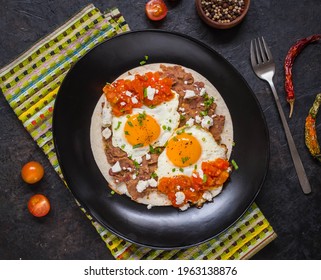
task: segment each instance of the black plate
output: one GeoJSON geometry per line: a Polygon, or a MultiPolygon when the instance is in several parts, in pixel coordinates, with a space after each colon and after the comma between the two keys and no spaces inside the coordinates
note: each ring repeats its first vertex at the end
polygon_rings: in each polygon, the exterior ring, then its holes
{"type": "Polygon", "coordinates": [[[204,242],[212,238],[232,225],[248,208],[258,193],[264,181],[268,169],[269,153],[268,133],[262,112],[255,96],[241,75],[220,55],[204,44],[184,35],[162,31],[147,30],[126,33],[113,38],[97,46],[75,64],[63,81],[56,100],[53,119],[54,140],[59,162],[66,181],[73,194],[81,204],[95,219],[109,230],[119,236],[134,243],[154,248],[170,249],[175,248],[184,248],[204,242]],[[149,210],[146,206],[133,202],[127,196],[112,195],[94,160],[90,145],[90,121],[95,106],[102,93],[102,88],[106,82],[111,82],[124,72],[139,65],[147,54],[149,63],[175,63],[194,69],[212,82],[222,95],[230,111],[234,127],[234,137],[236,145],[231,156],[240,167],[238,171],[232,173],[230,181],[214,202],[205,204],[201,209],[191,208],[183,213],[172,207],[155,207],[149,210]]]}

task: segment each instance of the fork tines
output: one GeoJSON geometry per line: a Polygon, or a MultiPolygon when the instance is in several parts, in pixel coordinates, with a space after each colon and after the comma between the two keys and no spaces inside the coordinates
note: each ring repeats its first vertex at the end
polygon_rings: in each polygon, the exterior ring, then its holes
{"type": "Polygon", "coordinates": [[[250,49],[252,65],[253,64],[259,64],[267,62],[272,59],[272,55],[264,40],[263,36],[260,38],[258,38],[251,41],[251,47],[250,45],[251,51],[250,49]]]}

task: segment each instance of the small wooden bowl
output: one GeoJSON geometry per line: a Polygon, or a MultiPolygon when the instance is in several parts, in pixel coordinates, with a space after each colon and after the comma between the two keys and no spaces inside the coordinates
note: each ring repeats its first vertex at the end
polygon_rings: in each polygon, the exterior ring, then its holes
{"type": "MultiPolygon", "coordinates": [[[[227,23],[224,22],[224,23],[219,22],[212,19],[208,16],[205,13],[202,7],[201,3],[203,0],[195,0],[196,8],[198,13],[200,17],[205,23],[214,28],[221,29],[228,29],[233,27],[237,25],[243,20],[247,13],[250,5],[250,0],[244,0],[245,7],[244,8],[241,15],[238,16],[233,20],[227,23]]],[[[205,0],[206,1],[211,1],[209,0],[205,0]]]]}

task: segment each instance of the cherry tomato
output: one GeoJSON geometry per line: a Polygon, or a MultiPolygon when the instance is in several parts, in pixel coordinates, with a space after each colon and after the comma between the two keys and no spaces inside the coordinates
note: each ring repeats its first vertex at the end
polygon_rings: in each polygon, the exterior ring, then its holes
{"type": "Polygon", "coordinates": [[[21,174],[22,178],[26,183],[33,184],[41,180],[44,174],[44,170],[43,166],[39,163],[35,161],[31,161],[27,163],[22,167],[21,174]]]}
{"type": "Polygon", "coordinates": [[[157,21],[163,19],[167,14],[168,10],[166,4],[162,1],[164,0],[151,0],[146,3],[145,10],[147,16],[150,20],[157,21]]]}
{"type": "Polygon", "coordinates": [[[41,217],[45,216],[49,213],[50,209],[50,203],[47,197],[41,194],[34,194],[29,200],[28,205],[28,209],[31,214],[36,217],[41,217]]]}

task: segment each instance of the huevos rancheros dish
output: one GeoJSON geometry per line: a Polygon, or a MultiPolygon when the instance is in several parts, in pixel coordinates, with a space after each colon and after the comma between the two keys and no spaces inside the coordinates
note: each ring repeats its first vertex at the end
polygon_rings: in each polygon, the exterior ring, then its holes
{"type": "Polygon", "coordinates": [[[119,194],[125,194],[138,203],[146,204],[149,208],[153,206],[171,206],[184,210],[194,205],[201,207],[205,202],[210,201],[221,192],[224,184],[229,178],[232,169],[229,160],[232,148],[233,138],[233,129],[232,120],[228,109],[222,97],[214,86],[204,76],[193,70],[179,65],[158,63],[140,66],[125,73],[113,82],[106,84],[92,116],[90,136],[93,155],[101,172],[107,181],[111,189],[119,194]]]}

